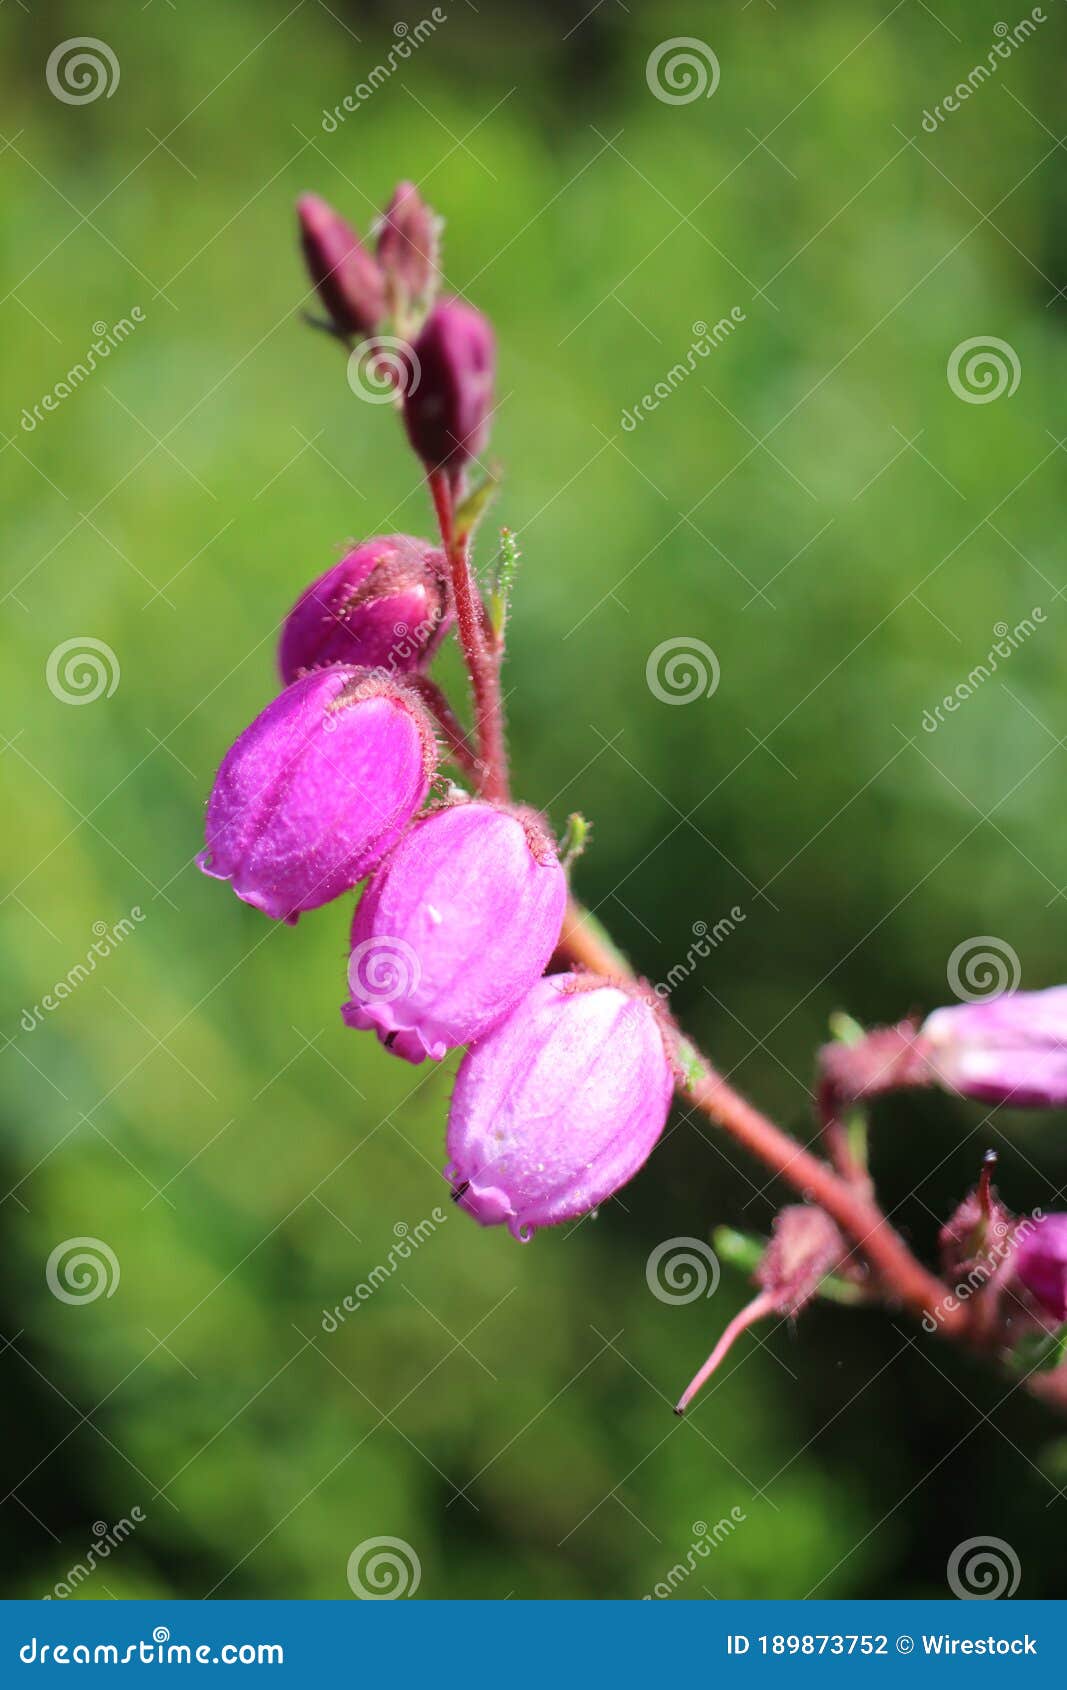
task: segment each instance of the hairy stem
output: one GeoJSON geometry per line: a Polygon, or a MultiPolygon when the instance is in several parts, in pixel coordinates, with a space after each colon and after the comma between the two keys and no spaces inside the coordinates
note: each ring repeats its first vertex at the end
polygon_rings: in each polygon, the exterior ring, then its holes
{"type": "Polygon", "coordinates": [[[483,604],[472,579],[467,541],[456,534],[453,484],[444,470],[430,472],[429,483],[449,570],[456,612],[459,638],[470,680],[480,767],[479,791],[487,798],[501,800],[508,798],[509,781],[499,680],[501,651],[487,639],[483,604]]]}
{"type": "Polygon", "coordinates": [[[409,677],[411,683],[422,697],[444,734],[452,760],[476,781],[480,783],[484,772],[482,764],[442,690],[429,676],[417,674],[409,677]]]}
{"type": "MultiPolygon", "coordinates": [[[[676,1029],[672,1030],[680,1078],[678,1093],[803,1195],[812,1197],[829,1213],[874,1270],[885,1293],[920,1317],[936,1310],[939,1328],[949,1336],[961,1334],[967,1323],[966,1310],[945,1305],[946,1286],[916,1259],[872,1198],[785,1133],[738,1093],[676,1029]]],[[[620,952],[591,925],[583,908],[571,899],[557,953],[566,959],[607,977],[635,977],[620,952]]]]}

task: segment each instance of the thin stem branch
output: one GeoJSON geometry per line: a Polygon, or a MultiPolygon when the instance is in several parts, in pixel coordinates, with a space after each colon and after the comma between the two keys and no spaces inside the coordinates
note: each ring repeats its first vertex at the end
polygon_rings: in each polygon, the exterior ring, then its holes
{"type": "Polygon", "coordinates": [[[763,1291],[730,1320],[707,1359],[686,1388],[675,1407],[675,1413],[681,1415],[719,1365],[740,1334],[761,1319],[775,1312],[776,1302],[774,1295],[768,1291],[763,1291]]]}
{"type": "Polygon", "coordinates": [[[429,483],[451,580],[460,643],[470,678],[481,776],[478,789],[488,799],[505,800],[509,795],[509,781],[499,681],[501,652],[487,640],[483,604],[472,579],[467,541],[456,534],[453,484],[444,470],[431,471],[429,483]]]}
{"type": "MultiPolygon", "coordinates": [[[[675,1052],[681,1074],[678,1092],[801,1194],[813,1197],[833,1218],[877,1274],[885,1291],[919,1317],[937,1311],[938,1327],[949,1336],[961,1335],[967,1324],[966,1309],[946,1305],[947,1287],[915,1258],[873,1199],[779,1128],[737,1092],[671,1023],[675,1052]]],[[[571,899],[557,954],[606,977],[635,977],[620,952],[604,940],[588,922],[580,905],[571,899]]]]}
{"type": "Polygon", "coordinates": [[[484,772],[483,765],[442,689],[428,675],[416,674],[409,677],[410,682],[417,690],[436,720],[446,739],[452,760],[477,782],[481,782],[484,772]]]}

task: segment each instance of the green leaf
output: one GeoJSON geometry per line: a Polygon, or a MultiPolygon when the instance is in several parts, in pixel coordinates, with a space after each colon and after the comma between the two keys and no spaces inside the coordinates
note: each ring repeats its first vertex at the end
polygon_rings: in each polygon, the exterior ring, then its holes
{"type": "Polygon", "coordinates": [[[1048,1372],[1057,1367],[1067,1355],[1067,1323],[1054,1332],[1029,1333],[1019,1341],[1010,1358],[1013,1369],[1022,1374],[1048,1372]]]}
{"type": "Polygon", "coordinates": [[[501,638],[506,621],[511,591],[520,555],[515,537],[509,529],[505,528],[501,530],[499,550],[491,565],[488,610],[491,626],[497,641],[501,638]]]}
{"type": "Polygon", "coordinates": [[[574,861],[583,853],[589,841],[592,826],[582,814],[576,811],[568,817],[565,832],[559,844],[559,854],[561,864],[565,870],[569,870],[574,861]]]}
{"type": "Polygon", "coordinates": [[[457,535],[466,538],[473,534],[489,507],[500,486],[502,473],[499,464],[492,464],[481,480],[469,491],[458,507],[455,514],[455,526],[457,535]]]}
{"type": "Polygon", "coordinates": [[[836,1012],[829,1017],[829,1026],[831,1035],[834,1039],[847,1045],[855,1045],[861,1042],[866,1035],[861,1024],[845,1012],[836,1012]]]}

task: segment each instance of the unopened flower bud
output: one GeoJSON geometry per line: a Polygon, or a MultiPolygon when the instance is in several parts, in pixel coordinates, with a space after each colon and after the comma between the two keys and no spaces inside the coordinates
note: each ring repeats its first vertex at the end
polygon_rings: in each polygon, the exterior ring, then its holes
{"type": "Polygon", "coordinates": [[[541,975],[559,938],[567,895],[566,879],[551,838],[536,815],[471,800],[436,811],[418,823],[389,856],[365,890],[353,922],[349,978],[350,1000],[341,1011],[348,1026],[375,1030],[386,1047],[415,1064],[477,1040],[508,1014],[541,975]]]}
{"type": "Polygon", "coordinates": [[[439,220],[411,182],[401,182],[397,186],[379,225],[377,252],[378,260],[397,305],[429,303],[438,280],[439,220]]]}
{"type": "Polygon", "coordinates": [[[452,1181],[457,1203],[485,1226],[504,1223],[523,1242],[537,1229],[581,1216],[607,1199],[639,1170],[663,1131],[672,1095],[673,1075],[658,1014],[644,996],[592,976],[560,973],[539,980],[506,1019],[468,1053],[458,1071],[448,1124],[446,1177],[452,1181]]]}
{"type": "Polygon", "coordinates": [[[231,881],[238,896],[273,918],[295,923],[300,913],[330,902],[369,873],[399,838],[426,797],[435,757],[434,733],[418,699],[401,681],[385,681],[367,672],[338,666],[302,678],[283,691],[240,736],[222,762],[207,809],[206,848],[197,859],[205,874],[231,881]]]}
{"type": "Polygon", "coordinates": [[[401,534],[369,540],[357,545],[306,589],[286,618],[280,641],[278,666],[287,685],[304,673],[339,662],[401,674],[426,666],[449,626],[443,556],[427,543],[401,534]]]}
{"type": "Polygon", "coordinates": [[[454,298],[436,305],[414,343],[414,375],[404,395],[404,418],[413,448],[429,470],[456,469],[481,452],[487,442],[495,364],[494,337],[488,321],[479,311],[454,298]]]}
{"type": "Polygon", "coordinates": [[[921,1027],[920,1040],[931,1071],[943,1085],[967,1097],[1015,1107],[1067,1107],[1067,986],[1032,992],[1009,992],[988,1001],[941,1008],[932,1013],[921,1027]]]}
{"type": "Polygon", "coordinates": [[[1013,1264],[1018,1277],[1045,1311],[1059,1321],[1067,1321],[1067,1213],[1053,1213],[1042,1218],[1029,1229],[1014,1253],[1013,1264]]]}
{"type": "Polygon", "coordinates": [[[368,336],[376,329],[386,313],[385,281],[378,262],[364,247],[355,231],[325,200],[307,193],[298,200],[297,209],[304,255],[311,279],[337,333],[345,338],[368,336]]]}

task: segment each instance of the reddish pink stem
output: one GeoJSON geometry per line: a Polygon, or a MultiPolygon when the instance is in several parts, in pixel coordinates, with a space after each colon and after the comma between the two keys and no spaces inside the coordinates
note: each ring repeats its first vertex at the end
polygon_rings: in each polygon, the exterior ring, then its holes
{"type": "Polygon", "coordinates": [[[487,640],[484,608],[472,578],[466,537],[456,535],[453,484],[444,470],[436,470],[428,478],[449,570],[457,617],[459,639],[470,679],[474,707],[475,727],[482,770],[479,789],[485,797],[505,801],[509,792],[508,770],[499,682],[501,652],[487,640]]]}
{"type": "MultiPolygon", "coordinates": [[[[960,1336],[969,1324],[966,1308],[946,1304],[947,1287],[915,1258],[872,1198],[794,1140],[731,1087],[699,1051],[688,1062],[681,1051],[682,1037],[675,1029],[675,1044],[685,1079],[679,1083],[679,1092],[790,1185],[823,1206],[875,1270],[883,1291],[920,1316],[937,1311],[938,1328],[948,1336],[960,1336]]],[[[608,948],[584,919],[584,911],[572,899],[560,938],[559,953],[596,973],[617,978],[624,959],[608,948]]]]}

